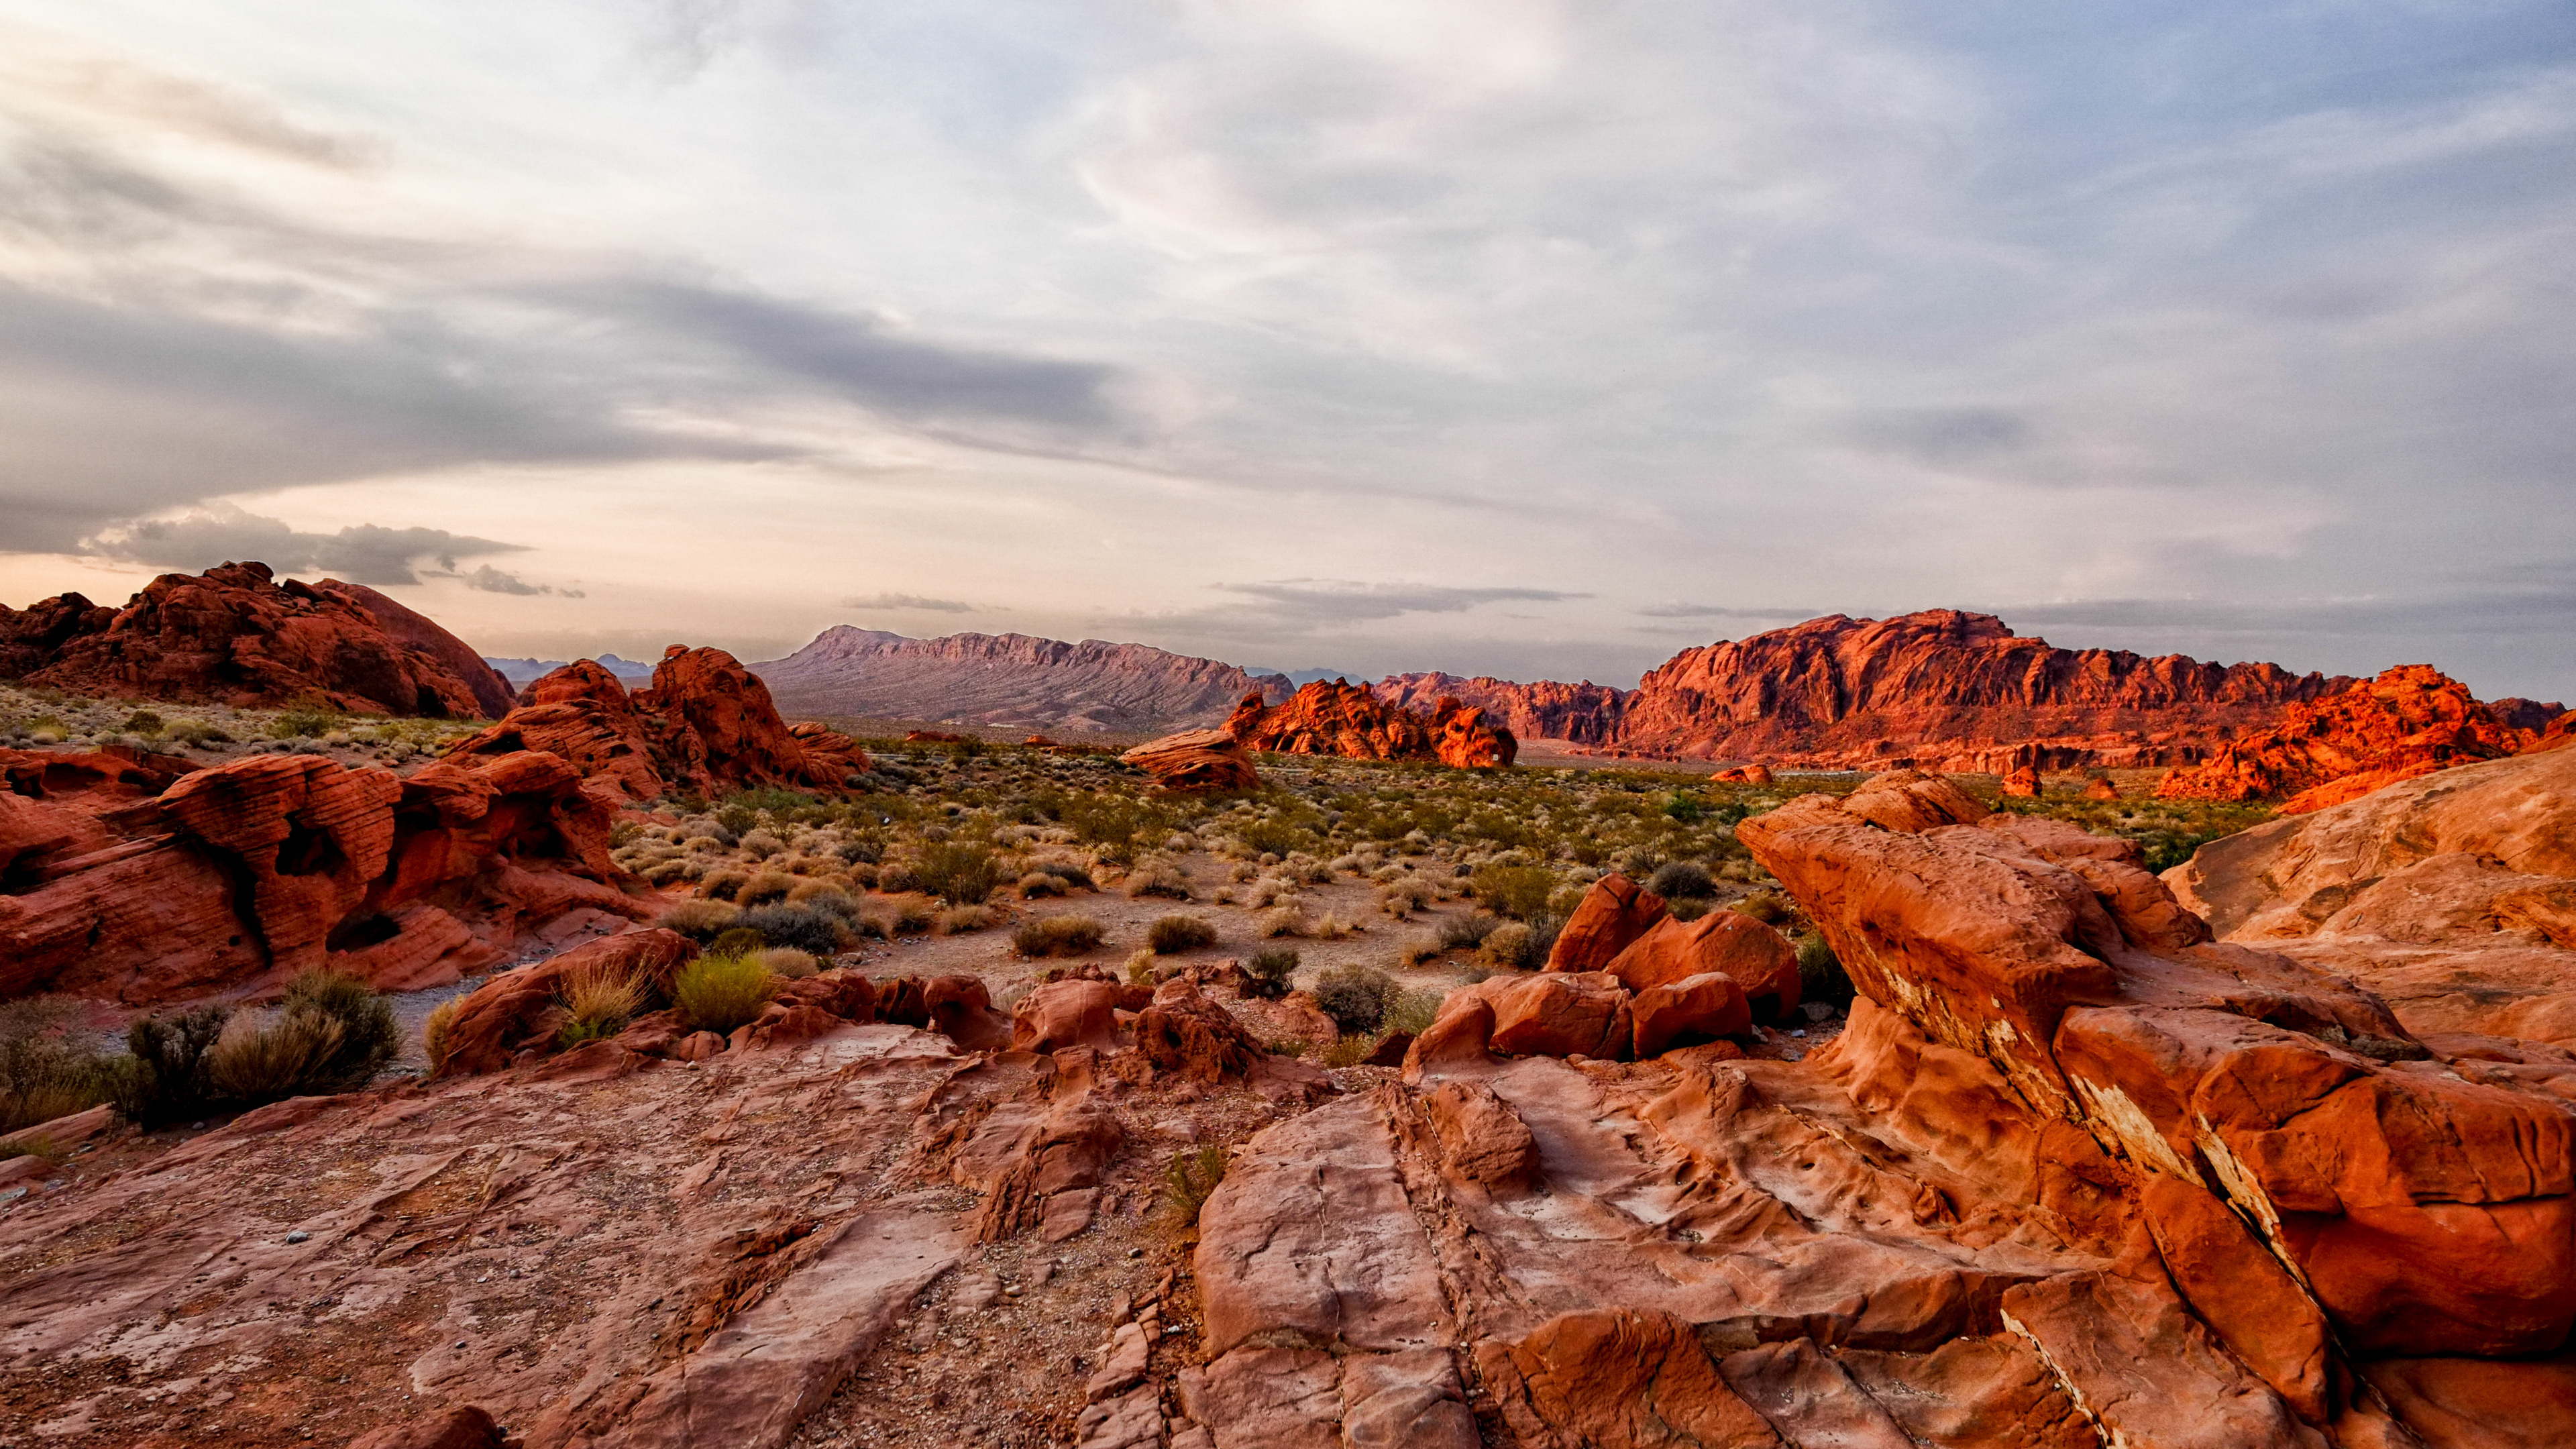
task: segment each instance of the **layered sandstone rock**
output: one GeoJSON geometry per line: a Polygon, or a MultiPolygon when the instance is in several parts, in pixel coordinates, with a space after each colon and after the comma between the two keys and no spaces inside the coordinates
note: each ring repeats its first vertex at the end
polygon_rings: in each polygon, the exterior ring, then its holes
{"type": "Polygon", "coordinates": [[[1337,680],[1312,682],[1275,707],[1258,695],[1247,695],[1226,722],[1225,731],[1250,750],[1273,753],[1344,756],[1349,758],[1436,760],[1459,768],[1497,768],[1512,765],[1518,748],[1514,734],[1490,721],[1485,710],[1446,697],[1436,702],[1428,717],[1381,700],[1366,689],[1337,680]]]}
{"type": "Polygon", "coordinates": [[[1141,744],[1121,754],[1120,759],[1151,776],[1162,793],[1178,795],[1216,795],[1249,793],[1260,789],[1260,779],[1248,754],[1231,734],[1219,728],[1184,732],[1141,744]]]}
{"type": "Polygon", "coordinates": [[[2460,684],[2426,665],[2398,666],[2330,697],[2290,707],[2271,728],[2235,741],[2199,766],[2171,773],[2156,790],[2159,798],[2227,800],[2284,799],[2283,813],[2296,814],[2340,804],[2395,783],[2461,763],[2513,754],[2535,743],[2535,734],[2500,719],[2460,684]]]}
{"type": "Polygon", "coordinates": [[[255,756],[203,770],[156,756],[0,752],[0,957],[0,993],[74,992],[142,1004],[277,982],[307,967],[333,966],[390,988],[437,984],[503,959],[532,930],[616,929],[651,914],[641,888],[607,856],[615,797],[555,755],[538,753],[432,766],[408,778],[310,755],[255,756]]]}
{"type": "Polygon", "coordinates": [[[530,750],[556,755],[617,789],[628,800],[649,801],[680,793],[714,794],[770,786],[839,794],[872,764],[852,740],[815,723],[788,724],[780,716],[763,683],[722,650],[674,646],[655,670],[651,689],[629,692],[617,677],[591,660],[578,661],[530,683],[516,707],[494,725],[449,747],[450,759],[495,758],[530,750]]]}
{"type": "Polygon", "coordinates": [[[2221,666],[2178,656],[2145,657],[2124,651],[2064,650],[2013,632],[1994,616],[1933,609],[1878,621],[1832,616],[1739,640],[1687,650],[1645,676],[1626,700],[1611,745],[1636,753],[1703,759],[1751,758],[1832,768],[1922,767],[2003,772],[2023,745],[2035,747],[2039,768],[2171,764],[2197,759],[2241,731],[2268,725],[2286,705],[2332,694],[2353,681],[2289,673],[2268,663],[2221,666]]]}
{"type": "Polygon", "coordinates": [[[752,666],[787,708],[817,714],[963,722],[1017,730],[1150,732],[1202,726],[1217,720],[1249,691],[1283,700],[1294,686],[1278,675],[1253,675],[1235,666],[1138,645],[1089,640],[1075,643],[1017,635],[965,634],[919,639],[843,625],[832,627],[789,657],[752,666]]]}
{"type": "Polygon", "coordinates": [[[1608,744],[1614,739],[1623,713],[1626,691],[1585,681],[1574,685],[1553,681],[1522,683],[1483,676],[1468,678],[1437,672],[1390,675],[1369,686],[1373,694],[1389,705],[1417,713],[1436,713],[1444,699],[1481,709],[1518,739],[1559,739],[1586,745],[1608,744]]]}
{"type": "Polygon", "coordinates": [[[471,649],[424,617],[366,587],[331,580],[277,584],[266,564],[229,562],[202,575],[163,574],[119,610],[101,608],[74,594],[42,602],[21,613],[0,607],[0,675],[79,694],[270,706],[295,702],[360,713],[471,719],[498,715],[509,709],[510,689],[471,649]]]}

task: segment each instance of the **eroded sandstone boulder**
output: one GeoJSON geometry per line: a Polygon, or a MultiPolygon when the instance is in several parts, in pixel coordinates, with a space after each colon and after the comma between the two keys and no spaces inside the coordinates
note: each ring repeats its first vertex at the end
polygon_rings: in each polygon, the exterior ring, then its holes
{"type": "Polygon", "coordinates": [[[1152,777],[1161,793],[1177,795],[1224,795],[1254,792],[1260,788],[1259,777],[1248,754],[1231,734],[1219,728],[1176,733],[1129,749],[1119,757],[1152,777]]]}
{"type": "Polygon", "coordinates": [[[1337,680],[1309,682],[1284,703],[1273,706],[1259,693],[1247,694],[1223,728],[1247,749],[1269,753],[1335,755],[1353,758],[1436,760],[1459,768],[1497,768],[1512,765],[1517,753],[1516,738],[1483,708],[1443,697],[1426,717],[1380,698],[1368,689],[1337,680]]]}
{"type": "Polygon", "coordinates": [[[2296,814],[2337,805],[2404,780],[2462,763],[2514,754],[2536,742],[2534,734],[2498,719],[2462,685],[2426,665],[2397,666],[2334,695],[2288,707],[2271,729],[2230,743],[2204,763],[2170,774],[2157,790],[2159,798],[2234,800],[2283,799],[2283,813],[2296,814]]]}

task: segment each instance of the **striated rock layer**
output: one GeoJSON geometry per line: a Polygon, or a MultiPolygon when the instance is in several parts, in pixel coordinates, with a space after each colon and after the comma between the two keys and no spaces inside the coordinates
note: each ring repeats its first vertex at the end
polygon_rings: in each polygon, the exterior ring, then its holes
{"type": "Polygon", "coordinates": [[[2353,681],[2256,664],[2222,666],[2177,655],[2146,657],[2124,651],[2060,649],[2014,632],[1994,616],[1931,609],[1878,621],[1832,616],[1734,641],[1684,651],[1647,675],[1626,699],[1612,745],[1634,753],[1865,769],[1915,766],[2002,773],[2016,748],[2033,744],[2041,767],[2168,765],[2198,759],[2243,730],[2269,724],[2284,706],[2334,693],[2353,681]]]}
{"type": "Polygon", "coordinates": [[[578,661],[534,681],[521,693],[519,706],[494,725],[449,747],[450,758],[502,757],[522,750],[558,755],[635,802],[684,792],[709,793],[773,786],[838,794],[872,764],[854,741],[814,723],[790,725],[781,718],[764,684],[724,651],[674,645],[655,669],[651,688],[630,693],[615,675],[591,660],[578,661]]]}
{"type": "Polygon", "coordinates": [[[959,634],[924,640],[844,625],[833,627],[787,658],[752,666],[786,706],[804,713],[950,721],[1022,730],[1075,731],[1163,731],[1212,723],[1249,691],[1283,699],[1293,687],[1280,675],[1255,676],[1235,666],[1138,645],[1086,640],[1077,644],[1016,634],[959,634]]]}
{"type": "Polygon", "coordinates": [[[334,581],[277,583],[265,563],[225,563],[201,575],[167,574],[156,579],[121,609],[110,610],[71,593],[16,612],[0,605],[0,675],[83,695],[215,702],[242,707],[303,703],[359,713],[470,719],[497,716],[510,708],[507,682],[466,645],[425,617],[365,586],[334,581]]]}
{"type": "Polygon", "coordinates": [[[1847,1030],[1803,1062],[1745,1059],[1731,1041],[1684,1044],[1642,1061],[1631,982],[1731,955],[1658,945],[1655,904],[1623,883],[1605,885],[1581,951],[1631,963],[1628,980],[1581,968],[1489,983],[1454,998],[1395,1082],[1255,1136],[1202,1212],[1206,1363],[1181,1375],[1179,1401],[1220,1443],[1399,1443],[1436,1445],[2441,1446],[2566,1442],[2576,1423],[2562,1352],[2576,1315],[2576,1196],[2570,1161],[2576,1057],[2419,1037],[2370,992],[2285,956],[2221,941],[2140,865],[2135,846],[2048,820],[1991,815],[1947,780],[1900,772],[1839,800],[1813,795],[1740,825],[1739,835],[1816,922],[1860,988],[1847,1030]]]}
{"type": "Polygon", "coordinates": [[[436,764],[407,777],[309,755],[254,756],[205,770],[168,757],[121,753],[79,755],[0,750],[0,997],[55,990],[146,1004],[273,985],[306,968],[332,966],[389,988],[437,985],[505,959],[528,933],[542,928],[559,941],[588,930],[615,930],[652,913],[640,886],[607,855],[616,796],[555,755],[540,753],[436,764]]]}
{"type": "Polygon", "coordinates": [[[1351,758],[1436,760],[1460,768],[1498,768],[1512,765],[1519,747],[1512,732],[1491,722],[1483,709],[1448,698],[1440,699],[1427,716],[1383,702],[1368,689],[1339,680],[1306,684],[1284,703],[1269,706],[1259,694],[1246,695],[1226,722],[1225,731],[1249,749],[1271,753],[1337,755],[1351,758]]]}
{"type": "Polygon", "coordinates": [[[2283,813],[2297,814],[2343,803],[2397,782],[2464,762],[2510,755],[2530,746],[2538,736],[2475,700],[2466,687],[2426,665],[2399,666],[2326,698],[2291,706],[2273,726],[2229,744],[2204,763],[2171,773],[2158,787],[2158,797],[2239,801],[2284,798],[2283,813]]]}

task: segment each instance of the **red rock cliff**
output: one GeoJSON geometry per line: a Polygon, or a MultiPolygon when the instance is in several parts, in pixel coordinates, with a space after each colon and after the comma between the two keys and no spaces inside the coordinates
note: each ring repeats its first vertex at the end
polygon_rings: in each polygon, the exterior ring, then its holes
{"type": "Polygon", "coordinates": [[[2199,758],[2245,728],[2268,724],[2283,706],[2332,694],[2353,681],[2287,672],[2272,664],[2216,665],[2177,655],[2146,657],[2123,651],[2067,650],[2015,633],[1994,616],[1935,609],[1876,621],[1833,616],[1735,641],[1685,651],[1649,674],[1626,700],[1614,744],[1643,753],[1702,758],[1752,757],[1833,767],[1880,767],[1903,762],[1973,771],[2007,768],[2014,748],[2035,743],[2043,765],[2177,763],[2199,758]]]}
{"type": "Polygon", "coordinates": [[[224,564],[201,575],[163,574],[117,611],[95,605],[75,593],[43,601],[22,612],[0,607],[0,678],[21,678],[76,694],[212,702],[256,707],[307,699],[355,713],[458,718],[482,718],[508,709],[508,685],[466,645],[428,619],[362,586],[333,581],[276,583],[266,564],[224,564]]]}
{"type": "Polygon", "coordinates": [[[1389,676],[1370,687],[1380,699],[1395,707],[1429,712],[1444,698],[1479,707],[1521,739],[1562,739],[1585,744],[1610,743],[1622,717],[1626,692],[1586,681],[1575,685],[1551,681],[1522,683],[1483,676],[1468,678],[1433,672],[1389,676]]]}
{"type": "Polygon", "coordinates": [[[2349,801],[2394,783],[2453,765],[2514,754],[2535,742],[2535,731],[2513,727],[2471,696],[2467,688],[2427,665],[2397,666],[2331,697],[2290,707],[2272,728],[2230,744],[2202,765],[2170,775],[2158,788],[2159,798],[2246,800],[2286,797],[2285,813],[2302,813],[2349,801]]]}
{"type": "Polygon", "coordinates": [[[1337,680],[1313,682],[1299,689],[1286,703],[1270,707],[1258,693],[1247,694],[1227,722],[1224,729],[1247,748],[1272,753],[1330,755],[1374,759],[1435,759],[1461,768],[1493,768],[1511,765],[1517,753],[1517,741],[1509,730],[1489,722],[1483,709],[1444,697],[1427,717],[1382,701],[1368,689],[1337,680]]]}

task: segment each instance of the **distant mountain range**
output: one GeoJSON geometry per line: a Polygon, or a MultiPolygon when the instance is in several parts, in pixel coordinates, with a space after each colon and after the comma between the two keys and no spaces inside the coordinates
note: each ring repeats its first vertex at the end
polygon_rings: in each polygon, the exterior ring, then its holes
{"type": "Polygon", "coordinates": [[[1280,702],[1295,692],[1290,678],[1144,646],[1091,640],[1071,643],[1015,634],[959,634],[924,640],[846,625],[833,627],[785,659],[751,665],[786,713],[920,720],[1029,731],[1157,733],[1220,721],[1249,693],[1280,702]]]}
{"type": "MultiPolygon", "coordinates": [[[[570,661],[529,658],[499,658],[485,657],[483,662],[499,672],[514,689],[524,688],[528,683],[566,665],[570,661]]],[[[612,653],[598,656],[596,661],[623,682],[649,681],[656,665],[625,660],[612,653]]]]}

